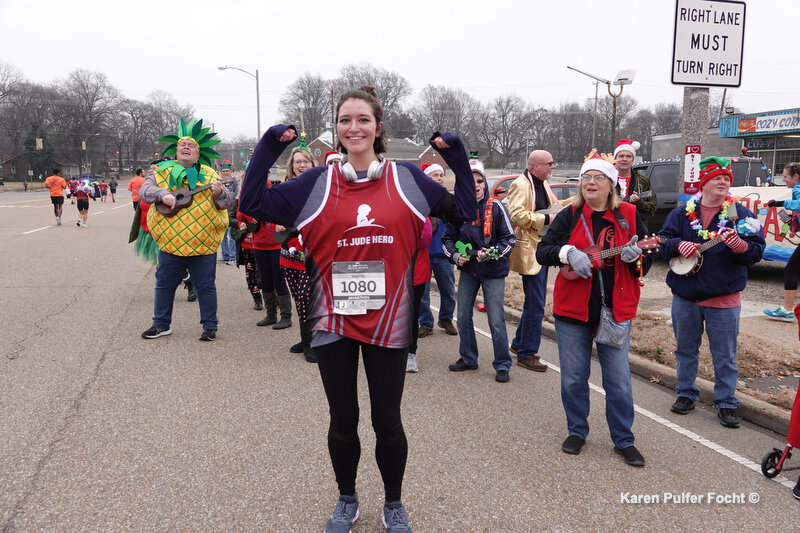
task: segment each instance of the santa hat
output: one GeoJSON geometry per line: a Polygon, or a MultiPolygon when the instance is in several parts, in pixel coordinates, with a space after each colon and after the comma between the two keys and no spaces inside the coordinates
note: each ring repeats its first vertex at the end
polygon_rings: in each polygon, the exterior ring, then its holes
{"type": "Polygon", "coordinates": [[[325,166],[329,165],[335,161],[333,160],[341,160],[342,156],[339,152],[335,151],[330,151],[325,154],[325,166]]]}
{"type": "Polygon", "coordinates": [[[421,169],[426,175],[430,176],[434,172],[438,171],[444,173],[444,168],[440,165],[435,163],[433,164],[422,164],[421,169]]]}
{"type": "Polygon", "coordinates": [[[706,182],[715,177],[721,175],[728,175],[732,184],[733,180],[733,175],[730,169],[731,160],[727,158],[713,156],[702,159],[699,164],[700,168],[700,175],[699,189],[701,191],[706,182]]]}
{"type": "Polygon", "coordinates": [[[627,151],[631,153],[635,158],[636,152],[641,146],[640,142],[626,139],[619,139],[616,147],[613,153],[615,158],[620,151],[627,151]]]}
{"type": "Polygon", "coordinates": [[[612,186],[616,186],[618,179],[618,172],[615,166],[615,159],[609,154],[598,154],[595,148],[590,153],[585,156],[585,159],[580,171],[581,176],[589,170],[595,170],[601,172],[612,181],[612,186]]]}
{"type": "Polygon", "coordinates": [[[472,172],[477,172],[482,175],[485,180],[486,176],[484,166],[484,164],[478,159],[470,159],[469,161],[470,167],[472,172]]]}

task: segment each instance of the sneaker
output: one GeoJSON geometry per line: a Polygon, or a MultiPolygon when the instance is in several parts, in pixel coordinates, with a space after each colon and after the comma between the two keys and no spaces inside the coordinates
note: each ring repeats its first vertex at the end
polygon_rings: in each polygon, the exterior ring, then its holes
{"type": "Polygon", "coordinates": [[[290,353],[303,353],[303,346],[302,342],[298,342],[290,347],[289,350],[290,353]]]}
{"type": "Polygon", "coordinates": [[[517,365],[532,371],[541,372],[545,372],[548,367],[544,364],[540,362],[539,356],[535,355],[525,359],[518,359],[517,365]]]}
{"type": "Polygon", "coordinates": [[[728,408],[720,408],[718,411],[718,416],[722,425],[726,427],[733,428],[740,428],[740,420],[737,414],[736,409],[728,408]]]}
{"type": "Polygon", "coordinates": [[[387,533],[411,533],[412,531],[408,523],[408,520],[406,512],[401,502],[400,501],[386,503],[383,509],[382,524],[387,531],[387,533]]]}
{"type": "Polygon", "coordinates": [[[82,227],[85,227],[83,228],[87,227],[87,225],[85,222],[83,225],[82,223],[82,227]]]}
{"type": "Polygon", "coordinates": [[[56,222],[58,226],[62,225],[62,221],[60,216],[57,216],[56,218],[56,222]]]}
{"type": "Polygon", "coordinates": [[[679,396],[671,408],[672,412],[683,415],[688,414],[689,411],[695,409],[695,401],[683,396],[679,396]]]}
{"type": "Polygon", "coordinates": [[[794,488],[793,489],[793,495],[796,499],[800,500],[800,476],[794,488]]]}
{"type": "Polygon", "coordinates": [[[641,454],[636,448],[635,446],[631,445],[631,446],[621,449],[615,446],[614,449],[615,452],[623,457],[626,464],[637,467],[643,467],[645,464],[645,460],[641,454]]]}
{"type": "Polygon", "coordinates": [[[432,330],[433,329],[422,326],[420,326],[418,330],[418,338],[423,338],[428,336],[432,334],[432,330]]]}
{"type": "Polygon", "coordinates": [[[562,444],[562,451],[568,454],[574,455],[578,455],[586,441],[582,438],[577,435],[572,434],[568,436],[562,444]]]}
{"type": "Polygon", "coordinates": [[[795,320],[794,314],[790,311],[788,311],[781,306],[774,309],[766,309],[762,312],[770,318],[777,320],[789,322],[794,322],[795,320]]]}
{"type": "Polygon", "coordinates": [[[162,336],[170,335],[172,333],[170,328],[165,329],[161,329],[156,327],[152,327],[141,334],[142,338],[149,339],[153,339],[162,336]]]}
{"type": "Polygon", "coordinates": [[[200,337],[199,336],[199,340],[204,341],[209,341],[209,342],[214,340],[216,336],[216,330],[204,329],[200,337]]]}
{"type": "Polygon", "coordinates": [[[458,334],[457,330],[454,326],[451,320],[439,320],[437,324],[440,328],[444,329],[447,334],[453,336],[457,336],[458,334]]]}
{"type": "Polygon", "coordinates": [[[468,370],[478,370],[478,364],[472,365],[468,365],[461,357],[454,363],[449,365],[449,370],[455,372],[462,372],[468,370]]]}
{"type": "Polygon", "coordinates": [[[335,506],[332,516],[328,521],[325,528],[324,533],[351,533],[350,526],[359,518],[359,506],[357,493],[352,496],[341,495],[335,506]]]}
{"type": "Polygon", "coordinates": [[[408,354],[406,369],[406,372],[415,373],[419,372],[419,368],[416,354],[408,354]]]}
{"type": "Polygon", "coordinates": [[[505,383],[509,382],[509,372],[506,370],[501,369],[496,372],[495,381],[499,383],[505,383]]]}
{"type": "Polygon", "coordinates": [[[235,260],[230,260],[226,261],[226,263],[227,265],[231,265],[232,266],[236,264],[235,260]]]}

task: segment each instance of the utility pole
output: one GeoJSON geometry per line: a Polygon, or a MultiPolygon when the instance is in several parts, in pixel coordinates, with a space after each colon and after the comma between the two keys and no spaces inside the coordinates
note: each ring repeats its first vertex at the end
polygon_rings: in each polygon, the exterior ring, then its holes
{"type": "Polygon", "coordinates": [[[597,148],[596,139],[596,121],[597,115],[598,95],[599,81],[595,81],[595,91],[594,106],[592,128],[592,139],[591,148],[597,148]]]}
{"type": "Polygon", "coordinates": [[[331,98],[331,123],[332,143],[332,147],[335,151],[336,143],[336,136],[335,107],[335,103],[334,90],[332,86],[330,90],[331,98]]]}

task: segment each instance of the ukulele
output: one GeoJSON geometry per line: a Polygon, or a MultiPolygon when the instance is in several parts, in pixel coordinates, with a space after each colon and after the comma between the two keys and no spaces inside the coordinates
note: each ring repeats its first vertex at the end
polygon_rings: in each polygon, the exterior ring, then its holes
{"type": "MultiPolygon", "coordinates": [[[[192,204],[193,200],[193,195],[208,189],[212,186],[213,182],[206,185],[198,187],[192,190],[185,188],[180,188],[170,193],[175,197],[176,201],[174,207],[171,208],[162,202],[158,201],[155,205],[156,210],[163,215],[167,217],[175,216],[180,210],[192,204]]],[[[224,186],[232,182],[232,180],[227,182],[222,182],[224,186]]]]}
{"type": "MultiPolygon", "coordinates": [[[[589,258],[593,269],[598,270],[603,269],[606,258],[621,254],[623,250],[628,244],[603,250],[596,246],[591,246],[582,250],[589,258]]],[[[649,253],[653,250],[658,248],[662,245],[661,236],[653,235],[635,243],[639,248],[649,253]]],[[[573,280],[579,277],[577,273],[568,264],[561,267],[560,272],[563,277],[568,280],[573,280]]]]}
{"type": "Polygon", "coordinates": [[[702,253],[706,250],[718,244],[724,240],[724,236],[718,236],[700,245],[697,249],[697,253],[688,258],[681,255],[676,256],[669,259],[669,266],[671,271],[678,275],[685,276],[690,276],[698,272],[702,266],[703,262],[703,257],[702,253]]]}

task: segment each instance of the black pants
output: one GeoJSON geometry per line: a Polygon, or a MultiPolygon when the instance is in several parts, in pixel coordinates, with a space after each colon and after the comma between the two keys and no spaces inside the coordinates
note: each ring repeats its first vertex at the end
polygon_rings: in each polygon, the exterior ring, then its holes
{"type": "Polygon", "coordinates": [[[409,346],[408,353],[413,354],[417,354],[417,345],[419,330],[419,321],[421,306],[421,302],[425,287],[425,283],[413,286],[413,306],[414,314],[412,322],[412,338],[409,346]]]}
{"type": "Polygon", "coordinates": [[[376,436],[376,461],[384,483],[386,501],[400,501],[408,448],[407,439],[402,425],[400,409],[406,371],[407,348],[393,349],[379,347],[345,338],[337,342],[314,348],[331,415],[328,437],[329,451],[340,494],[351,495],[355,493],[355,483],[361,448],[357,430],[359,415],[357,391],[358,356],[361,348],[368,385],[373,426],[376,436]]]}
{"type": "Polygon", "coordinates": [[[797,290],[798,286],[798,275],[800,272],[800,247],[795,249],[786,265],[784,273],[785,279],[784,290],[797,290]]]}

